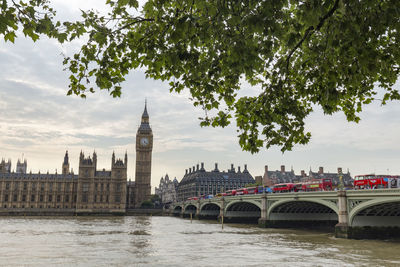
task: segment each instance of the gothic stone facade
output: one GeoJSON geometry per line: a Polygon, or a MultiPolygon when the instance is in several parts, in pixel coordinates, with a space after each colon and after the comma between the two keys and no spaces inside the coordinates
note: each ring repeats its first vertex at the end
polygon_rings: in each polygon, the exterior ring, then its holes
{"type": "Polygon", "coordinates": [[[170,180],[168,174],[166,174],[165,177],[161,177],[159,186],[155,188],[155,194],[159,196],[161,200],[161,203],[165,206],[167,206],[172,203],[177,201],[177,188],[179,183],[177,179],[175,177],[174,180],[170,180]]]}
{"type": "Polygon", "coordinates": [[[62,166],[63,174],[20,173],[11,172],[7,170],[0,173],[0,212],[3,213],[50,214],[88,214],[92,213],[111,214],[119,214],[125,212],[126,190],[126,176],[127,156],[125,153],[125,160],[118,159],[116,160],[113,152],[111,170],[96,170],[97,156],[94,152],[92,158],[86,158],[81,151],[79,165],[79,174],[75,175],[67,166],[69,166],[68,152],[66,152],[62,166]]]}

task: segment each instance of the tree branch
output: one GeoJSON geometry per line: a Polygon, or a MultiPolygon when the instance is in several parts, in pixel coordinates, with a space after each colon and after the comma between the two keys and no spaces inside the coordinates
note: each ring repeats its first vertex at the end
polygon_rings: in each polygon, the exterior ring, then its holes
{"type": "Polygon", "coordinates": [[[306,31],[303,37],[290,52],[286,60],[286,71],[290,70],[289,69],[290,60],[295,51],[301,46],[304,41],[316,31],[320,30],[324,23],[328,18],[332,16],[337,9],[339,5],[339,1],[341,0],[336,0],[333,7],[331,8],[325,16],[321,18],[319,23],[315,29],[314,26],[310,26],[306,31]]]}
{"type": "Polygon", "coordinates": [[[114,30],[114,31],[111,32],[113,33],[118,32],[131,26],[137,23],[139,23],[149,21],[154,21],[154,19],[147,19],[139,17],[137,18],[135,18],[135,20],[114,30]]]}

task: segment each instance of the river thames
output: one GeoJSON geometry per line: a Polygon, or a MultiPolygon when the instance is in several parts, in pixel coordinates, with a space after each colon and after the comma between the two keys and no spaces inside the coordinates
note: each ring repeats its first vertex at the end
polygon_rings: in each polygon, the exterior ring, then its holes
{"type": "Polygon", "coordinates": [[[400,241],[386,240],[355,240],[337,239],[330,233],[316,231],[277,229],[262,229],[254,225],[225,224],[223,229],[217,222],[192,220],[170,217],[125,216],[125,217],[0,217],[0,266],[156,266],[320,266],[400,266],[400,241]]]}

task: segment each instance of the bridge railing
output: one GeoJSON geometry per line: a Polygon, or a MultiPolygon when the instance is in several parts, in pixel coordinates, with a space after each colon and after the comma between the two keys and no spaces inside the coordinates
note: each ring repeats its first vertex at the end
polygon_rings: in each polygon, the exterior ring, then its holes
{"type": "Polygon", "coordinates": [[[390,189],[367,189],[351,190],[347,190],[346,193],[347,196],[365,194],[371,194],[375,195],[379,194],[390,195],[396,195],[400,194],[400,188],[394,188],[390,189]]]}

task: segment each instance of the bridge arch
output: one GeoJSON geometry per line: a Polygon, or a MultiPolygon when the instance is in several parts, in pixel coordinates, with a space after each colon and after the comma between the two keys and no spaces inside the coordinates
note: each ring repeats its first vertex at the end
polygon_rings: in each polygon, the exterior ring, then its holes
{"type": "Polygon", "coordinates": [[[400,199],[395,200],[392,198],[378,198],[362,202],[352,209],[349,214],[349,226],[353,227],[356,226],[396,226],[400,225],[400,199]]]}
{"type": "Polygon", "coordinates": [[[189,203],[187,206],[186,204],[183,214],[184,217],[189,217],[191,213],[193,217],[196,214],[197,210],[197,206],[195,204],[189,203]]]}
{"type": "Polygon", "coordinates": [[[261,210],[261,204],[259,202],[252,200],[233,200],[235,201],[231,201],[226,205],[225,210],[226,211],[230,210],[232,207],[233,206],[237,206],[238,204],[242,204],[246,205],[247,203],[255,206],[259,209],[261,210]]]}
{"type": "Polygon", "coordinates": [[[199,218],[214,218],[214,219],[219,217],[221,208],[217,203],[211,202],[209,203],[205,203],[200,206],[199,213],[199,218]]]}
{"type": "Polygon", "coordinates": [[[337,215],[339,214],[339,211],[337,206],[335,203],[324,200],[314,199],[299,199],[301,200],[285,199],[287,200],[282,200],[275,202],[269,207],[268,206],[267,216],[269,219],[272,212],[276,208],[287,203],[294,203],[298,202],[307,203],[313,203],[318,204],[325,207],[330,209],[331,210],[337,215]]]}
{"type": "Polygon", "coordinates": [[[179,216],[182,212],[182,206],[178,205],[174,207],[172,214],[176,216],[179,216]]]}
{"type": "Polygon", "coordinates": [[[228,222],[237,222],[256,223],[261,216],[261,210],[260,205],[258,202],[250,200],[239,200],[235,201],[232,201],[227,204],[225,209],[224,212],[224,219],[225,217],[228,222]]]}
{"type": "Polygon", "coordinates": [[[200,210],[202,210],[205,206],[212,205],[218,206],[219,209],[221,209],[221,204],[218,202],[203,202],[205,203],[201,203],[200,206],[200,210]]]}
{"type": "Polygon", "coordinates": [[[283,200],[275,202],[269,207],[267,215],[268,220],[268,224],[272,227],[308,227],[333,226],[338,223],[338,209],[334,202],[326,203],[329,201],[304,199],[296,200],[283,200]]]}
{"type": "Polygon", "coordinates": [[[195,212],[197,210],[197,206],[194,204],[189,204],[185,206],[185,208],[184,212],[190,211],[194,210],[195,212]]]}

